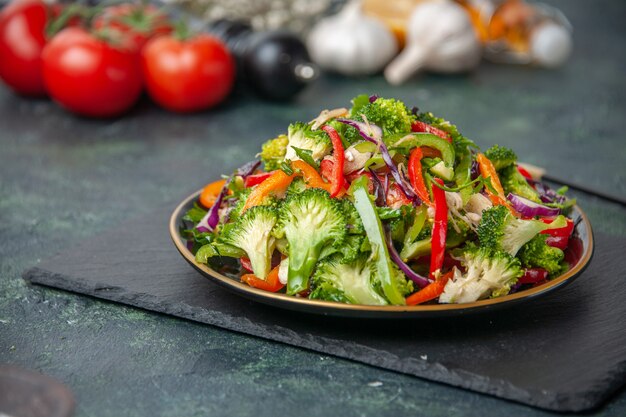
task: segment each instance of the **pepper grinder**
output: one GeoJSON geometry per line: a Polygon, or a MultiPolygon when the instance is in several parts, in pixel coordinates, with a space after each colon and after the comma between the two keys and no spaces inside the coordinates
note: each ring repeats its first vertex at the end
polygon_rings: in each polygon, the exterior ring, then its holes
{"type": "Polygon", "coordinates": [[[237,61],[237,75],[244,85],[251,88],[264,97],[276,100],[289,100],[317,78],[319,71],[316,65],[311,62],[306,48],[302,41],[293,33],[281,30],[255,32],[250,25],[243,22],[224,19],[220,19],[209,24],[207,30],[225,43],[237,61]]]}

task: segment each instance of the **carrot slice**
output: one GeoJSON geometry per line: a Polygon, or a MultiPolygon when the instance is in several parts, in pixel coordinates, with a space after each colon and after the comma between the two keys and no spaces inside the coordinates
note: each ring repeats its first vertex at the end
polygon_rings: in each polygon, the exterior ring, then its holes
{"type": "Polygon", "coordinates": [[[223,179],[211,183],[205,186],[200,195],[199,200],[202,205],[206,208],[211,208],[214,204],[217,198],[225,184],[227,180],[223,179]]]}
{"type": "Polygon", "coordinates": [[[307,163],[301,160],[296,160],[292,161],[291,165],[293,169],[299,171],[304,179],[307,186],[313,188],[320,188],[325,190],[331,192],[331,183],[326,183],[316,169],[307,163]]]}
{"type": "Polygon", "coordinates": [[[261,279],[257,277],[253,274],[245,274],[241,276],[241,281],[247,283],[249,286],[271,292],[276,292],[282,289],[285,286],[280,281],[278,277],[279,265],[272,269],[265,280],[261,279]]]}
{"type": "Polygon", "coordinates": [[[450,271],[422,289],[406,298],[406,305],[416,305],[421,304],[425,302],[430,301],[438,297],[442,294],[447,283],[449,279],[453,276],[453,272],[450,271]]]}
{"type": "Polygon", "coordinates": [[[279,193],[284,192],[294,179],[295,175],[296,174],[288,175],[281,170],[276,170],[272,175],[256,186],[250,194],[242,210],[242,213],[248,209],[255,206],[260,205],[267,196],[273,193],[279,193]]]}
{"type": "Polygon", "coordinates": [[[486,187],[485,190],[490,199],[494,205],[503,205],[510,209],[510,206],[506,199],[503,188],[494,166],[488,158],[482,153],[478,153],[476,159],[479,165],[479,169],[482,177],[489,179],[493,188],[496,192],[494,195],[493,191],[486,187]]]}

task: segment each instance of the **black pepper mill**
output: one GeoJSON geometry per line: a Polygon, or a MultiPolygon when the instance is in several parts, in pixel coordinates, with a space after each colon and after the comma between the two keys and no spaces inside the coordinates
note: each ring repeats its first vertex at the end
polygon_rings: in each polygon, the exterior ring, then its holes
{"type": "Polygon", "coordinates": [[[227,46],[235,58],[237,63],[238,78],[247,86],[251,88],[264,97],[276,100],[289,100],[318,77],[319,72],[317,66],[311,62],[306,48],[302,41],[294,34],[284,30],[254,32],[250,25],[242,22],[220,19],[209,24],[207,31],[222,40],[227,46]]]}

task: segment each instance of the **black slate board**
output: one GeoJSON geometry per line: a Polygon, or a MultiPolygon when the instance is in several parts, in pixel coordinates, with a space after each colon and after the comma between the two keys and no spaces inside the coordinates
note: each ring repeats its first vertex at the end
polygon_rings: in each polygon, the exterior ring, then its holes
{"type": "Polygon", "coordinates": [[[626,288],[621,279],[626,262],[624,258],[626,239],[600,235],[596,236],[596,251],[591,264],[581,277],[570,285],[544,297],[506,309],[453,318],[385,321],[334,318],[290,312],[252,302],[232,294],[208,281],[189,266],[176,251],[168,235],[167,224],[172,206],[168,207],[85,242],[78,247],[43,262],[38,266],[24,272],[23,277],[30,282],[68,290],[225,328],[400,372],[547,409],[561,411],[582,411],[597,407],[626,382],[626,288]]]}

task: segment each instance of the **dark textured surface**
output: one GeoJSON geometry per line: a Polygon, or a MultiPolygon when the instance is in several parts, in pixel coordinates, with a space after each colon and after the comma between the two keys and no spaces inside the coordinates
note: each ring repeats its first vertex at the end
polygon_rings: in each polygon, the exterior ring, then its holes
{"type": "Polygon", "coordinates": [[[626,331],[621,320],[626,314],[626,288],[617,279],[598,286],[602,278],[624,269],[626,262],[620,257],[626,244],[626,239],[599,236],[596,256],[582,276],[572,284],[542,298],[503,310],[463,317],[405,321],[384,321],[334,318],[289,312],[247,301],[216,286],[191,268],[173,248],[167,229],[168,210],[161,210],[84,243],[80,247],[43,262],[23,275],[29,281],[116,301],[330,354],[558,411],[579,411],[595,407],[621,386],[626,377],[626,331]],[[136,245],[133,238],[141,234],[147,244],[136,245]]]}
{"type": "MultiPolygon", "coordinates": [[[[257,152],[263,140],[284,130],[289,121],[314,118],[321,108],[343,105],[361,91],[396,96],[453,119],[465,133],[484,147],[496,142],[516,148],[522,160],[548,167],[553,173],[615,193],[626,194],[626,76],[626,25],[626,1],[553,1],[572,21],[575,31],[575,51],[567,66],[554,71],[483,64],[476,73],[466,77],[423,76],[399,88],[388,86],[381,77],[354,79],[326,77],[291,104],[265,103],[249,97],[235,97],[218,109],[190,116],[168,114],[144,102],[122,120],[94,121],[72,117],[48,101],[28,101],[13,96],[0,87],[0,362],[35,369],[58,378],[71,388],[77,399],[77,416],[326,416],[340,414],[346,416],[547,416],[548,412],[408,376],[208,326],[43,287],[25,285],[20,272],[50,256],[165,203],[182,199],[189,190],[200,188],[207,180],[228,172],[257,152]]],[[[626,237],[626,214],[620,206],[574,192],[597,232],[626,237]]],[[[626,395],[623,391],[593,415],[626,416],[626,395]]],[[[145,244],[141,235],[134,237],[137,245],[145,244]]],[[[623,273],[602,279],[622,279],[623,273]]]]}

